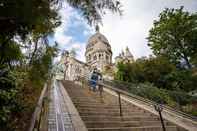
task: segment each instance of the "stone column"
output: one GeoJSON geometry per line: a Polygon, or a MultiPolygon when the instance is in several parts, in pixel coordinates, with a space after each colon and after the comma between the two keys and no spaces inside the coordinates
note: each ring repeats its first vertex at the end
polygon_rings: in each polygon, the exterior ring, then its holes
{"type": "Polygon", "coordinates": [[[99,61],[99,55],[100,54],[96,53],[96,57],[97,57],[96,61],[99,61]]]}

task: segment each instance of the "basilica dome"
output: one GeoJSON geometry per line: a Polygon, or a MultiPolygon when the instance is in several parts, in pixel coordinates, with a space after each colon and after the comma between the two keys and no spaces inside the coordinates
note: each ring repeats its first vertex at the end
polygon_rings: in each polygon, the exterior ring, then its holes
{"type": "Polygon", "coordinates": [[[107,39],[104,35],[99,32],[96,33],[89,38],[86,48],[86,52],[93,50],[96,51],[106,51],[111,52],[111,47],[107,39]]]}
{"type": "Polygon", "coordinates": [[[106,65],[111,64],[112,60],[112,52],[111,47],[108,40],[107,39],[104,35],[99,32],[99,30],[97,30],[95,34],[90,37],[87,42],[86,50],[85,52],[86,62],[93,67],[97,68],[102,70],[106,65]]]}

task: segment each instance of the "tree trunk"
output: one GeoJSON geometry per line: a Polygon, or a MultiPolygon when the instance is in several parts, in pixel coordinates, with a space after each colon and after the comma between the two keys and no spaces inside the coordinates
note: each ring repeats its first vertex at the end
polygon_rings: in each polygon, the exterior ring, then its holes
{"type": "Polygon", "coordinates": [[[4,60],[5,52],[5,48],[6,44],[10,41],[8,40],[11,40],[11,37],[7,37],[9,38],[5,38],[0,45],[0,64],[3,65],[5,61],[4,60]]]}
{"type": "Polygon", "coordinates": [[[32,64],[33,60],[37,50],[38,46],[38,40],[36,40],[35,45],[35,47],[30,60],[29,65],[32,64]]]}

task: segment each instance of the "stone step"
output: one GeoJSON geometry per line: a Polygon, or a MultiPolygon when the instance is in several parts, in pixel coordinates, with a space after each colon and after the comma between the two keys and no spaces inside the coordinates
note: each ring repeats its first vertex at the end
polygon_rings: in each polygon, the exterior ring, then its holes
{"type": "MultiPolygon", "coordinates": [[[[81,108],[102,108],[115,109],[113,108],[119,109],[119,105],[114,105],[100,104],[84,104],[80,103],[82,104],[78,103],[74,103],[74,104],[78,109],[78,107],[81,108]]],[[[136,107],[124,106],[123,104],[122,109],[133,109],[133,108],[141,110],[139,109],[141,108],[136,107]]]]}
{"type": "MultiPolygon", "coordinates": [[[[145,126],[141,127],[121,127],[113,128],[115,127],[105,128],[88,128],[88,131],[163,131],[162,127],[160,126],[145,126]]],[[[177,130],[176,126],[167,126],[166,129],[166,131],[177,131],[177,130]]]]}
{"type": "MultiPolygon", "coordinates": [[[[101,109],[106,110],[119,110],[120,108],[117,104],[117,106],[110,105],[112,106],[108,105],[104,105],[106,104],[102,105],[98,104],[98,105],[93,104],[91,105],[79,104],[75,104],[74,102],[75,107],[77,107],[79,109],[83,109],[92,110],[90,109],[95,110],[93,109],[98,110],[103,110],[101,109]]],[[[126,106],[122,106],[121,108],[122,110],[135,111],[143,111],[141,112],[146,111],[139,108],[133,108],[126,106]]]]}
{"type": "MultiPolygon", "coordinates": [[[[106,101],[101,102],[103,101],[73,101],[74,104],[78,104],[89,105],[102,105],[115,106],[119,106],[119,103],[109,103],[111,104],[104,102],[106,101]]],[[[126,104],[121,103],[122,106],[128,106],[130,105],[126,104]]]]}
{"type": "MultiPolygon", "coordinates": [[[[96,108],[101,109],[101,108],[106,109],[120,109],[120,108],[119,104],[111,104],[101,103],[103,104],[95,103],[96,104],[92,103],[88,103],[90,104],[84,103],[79,104],[81,103],[74,103],[75,106],[79,108],[88,108],[86,109],[91,108],[91,109],[95,108],[98,109],[96,108]]],[[[121,108],[127,110],[137,110],[146,111],[141,108],[137,107],[133,107],[126,105],[121,105],[121,108]]]]}
{"type": "MultiPolygon", "coordinates": [[[[123,116],[120,116],[119,102],[117,97],[116,97],[105,92],[103,92],[103,97],[101,98],[99,94],[99,92],[93,92],[88,90],[90,89],[86,88],[81,88],[81,86],[79,86],[71,82],[67,82],[65,87],[80,115],[82,119],[87,127],[89,131],[163,131],[161,125],[159,117],[141,108],[134,105],[123,100],[121,101],[122,107],[123,116]]],[[[167,131],[177,131],[177,127],[173,124],[165,120],[166,127],[167,131]]]]}
{"type": "Polygon", "coordinates": [[[141,116],[137,115],[138,116],[121,116],[123,117],[117,116],[106,116],[102,115],[98,116],[97,115],[93,116],[94,115],[90,116],[81,116],[81,118],[85,121],[102,121],[100,120],[107,121],[109,120],[114,121],[158,121],[161,120],[157,117],[155,116],[149,117],[151,116],[143,116],[145,115],[141,116]]]}
{"type": "MultiPolygon", "coordinates": [[[[161,122],[159,121],[85,121],[85,123],[87,126],[87,128],[96,128],[100,127],[104,128],[111,127],[133,127],[148,126],[161,126],[161,122]]],[[[165,126],[172,126],[172,124],[168,122],[164,121],[166,122],[164,122],[165,126]]]]}
{"type": "Polygon", "coordinates": [[[95,98],[93,99],[89,97],[82,98],[78,98],[76,97],[71,100],[73,101],[89,101],[94,100],[92,101],[97,101],[101,98],[95,98]]]}
{"type": "MultiPolygon", "coordinates": [[[[97,115],[100,116],[98,115],[111,116],[118,116],[121,114],[118,112],[79,112],[81,116],[82,115],[97,115]]],[[[127,115],[132,116],[152,116],[152,114],[148,113],[133,112],[123,112],[123,116],[129,116],[127,115]]]]}
{"type": "MultiPolygon", "coordinates": [[[[72,98],[75,99],[75,98],[78,99],[85,99],[90,98],[88,99],[93,99],[97,98],[100,99],[100,96],[92,96],[92,94],[85,92],[80,92],[78,96],[72,98]]],[[[71,94],[75,94],[77,93],[73,93],[71,94]]],[[[71,93],[71,92],[70,91],[70,93],[71,93]]]]}
{"type": "MultiPolygon", "coordinates": [[[[82,111],[87,112],[85,111],[90,112],[88,111],[92,112],[91,111],[95,112],[99,111],[100,112],[120,112],[120,109],[114,108],[113,109],[109,108],[78,108],[78,109],[81,113],[82,111]]],[[[144,112],[144,113],[147,111],[143,110],[134,109],[130,108],[132,109],[122,109],[123,112],[138,112],[136,111],[140,112],[144,112]]]]}
{"type": "Polygon", "coordinates": [[[103,97],[97,96],[93,96],[90,94],[81,93],[78,95],[83,95],[83,97],[79,96],[75,95],[77,94],[70,93],[70,94],[74,95],[70,97],[74,100],[99,100],[103,99],[111,102],[117,102],[120,100],[117,98],[110,100],[110,98],[103,97]]]}
{"type": "MultiPolygon", "coordinates": [[[[115,114],[119,114],[120,112],[120,110],[80,110],[79,108],[78,112],[81,113],[94,113],[92,114],[96,113],[103,114],[109,114],[107,113],[112,114],[110,113],[115,114]]],[[[136,111],[138,110],[134,111],[122,110],[123,115],[124,114],[128,114],[128,115],[132,114],[130,115],[137,114],[150,114],[150,113],[143,111],[136,111]]]]}
{"type": "Polygon", "coordinates": [[[78,104],[89,105],[102,105],[106,103],[99,101],[73,101],[74,104],[78,104]]]}

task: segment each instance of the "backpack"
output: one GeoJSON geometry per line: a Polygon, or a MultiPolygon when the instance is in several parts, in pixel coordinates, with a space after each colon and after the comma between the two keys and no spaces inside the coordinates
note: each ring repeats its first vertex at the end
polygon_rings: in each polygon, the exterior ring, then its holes
{"type": "Polygon", "coordinates": [[[98,75],[95,73],[93,73],[91,77],[91,79],[97,81],[98,79],[98,75]]]}

